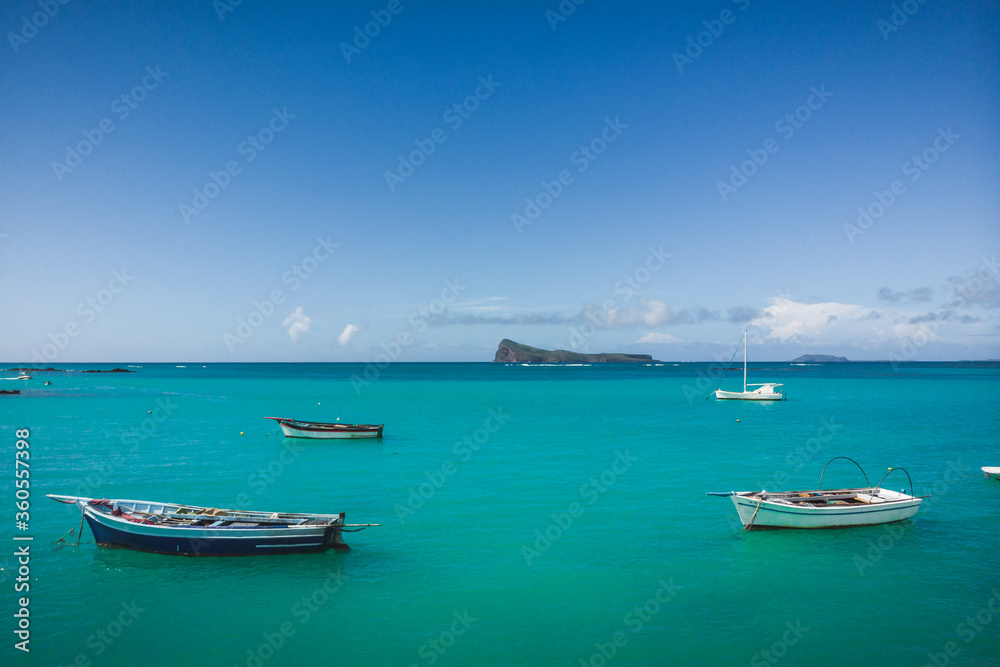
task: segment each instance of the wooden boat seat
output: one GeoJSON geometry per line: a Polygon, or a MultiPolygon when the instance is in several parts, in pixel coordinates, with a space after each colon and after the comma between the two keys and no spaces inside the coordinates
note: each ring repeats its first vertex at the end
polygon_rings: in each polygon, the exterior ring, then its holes
{"type": "Polygon", "coordinates": [[[850,500],[856,497],[856,494],[845,494],[815,495],[806,495],[804,498],[801,494],[798,496],[786,498],[784,500],[791,503],[799,503],[806,502],[813,503],[818,502],[841,501],[845,501],[850,500]]]}

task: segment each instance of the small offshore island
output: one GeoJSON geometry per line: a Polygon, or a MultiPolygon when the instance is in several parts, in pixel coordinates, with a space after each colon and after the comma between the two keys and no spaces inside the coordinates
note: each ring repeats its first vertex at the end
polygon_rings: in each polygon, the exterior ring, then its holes
{"type": "Polygon", "coordinates": [[[791,361],[790,363],[844,363],[849,362],[848,358],[829,355],[820,355],[808,354],[806,355],[802,355],[791,361]]]}
{"type": "Polygon", "coordinates": [[[500,343],[493,362],[498,363],[652,363],[657,362],[650,355],[615,353],[585,354],[563,350],[547,350],[524,345],[504,338],[500,343]]]}
{"type": "Polygon", "coordinates": [[[110,370],[88,370],[76,371],[65,369],[58,369],[51,366],[47,368],[40,368],[20,367],[16,368],[2,369],[5,372],[12,372],[16,371],[27,372],[52,372],[69,373],[73,372],[92,373],[134,373],[134,371],[118,367],[110,370]]]}

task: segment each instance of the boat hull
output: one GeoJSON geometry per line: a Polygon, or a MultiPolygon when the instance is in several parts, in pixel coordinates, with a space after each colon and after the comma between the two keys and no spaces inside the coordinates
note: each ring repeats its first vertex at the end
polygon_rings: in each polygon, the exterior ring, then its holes
{"type": "Polygon", "coordinates": [[[730,392],[717,389],[715,393],[718,400],[735,400],[758,401],[779,401],[784,400],[784,395],[780,393],[735,392],[730,392]]]}
{"type": "Polygon", "coordinates": [[[291,423],[284,421],[278,421],[279,426],[286,437],[308,438],[315,439],[343,439],[382,438],[383,425],[337,425],[333,424],[311,425],[306,425],[302,423],[291,423]]]}
{"type": "Polygon", "coordinates": [[[1000,480],[1000,467],[981,467],[986,476],[990,477],[994,479],[1000,480]]]}
{"type": "Polygon", "coordinates": [[[888,523],[910,519],[919,509],[922,499],[881,489],[878,496],[886,500],[882,503],[859,505],[850,504],[840,505],[812,506],[802,503],[794,505],[771,501],[748,495],[735,495],[731,497],[743,524],[748,530],[771,529],[810,529],[837,528],[888,523]]]}
{"type": "Polygon", "coordinates": [[[282,531],[278,529],[259,529],[248,535],[230,534],[240,532],[235,529],[215,529],[173,528],[138,525],[127,530],[109,523],[90,513],[84,514],[97,542],[100,546],[125,548],[161,554],[193,556],[238,556],[311,553],[334,549],[347,551],[349,547],[341,539],[339,529],[329,527],[317,530],[282,531]]]}
{"type": "Polygon", "coordinates": [[[115,501],[63,496],[49,496],[60,502],[74,503],[80,508],[98,544],[109,547],[118,547],[163,554],[194,556],[245,556],[321,552],[329,549],[350,550],[343,540],[344,514],[283,514],[267,512],[220,510],[164,503],[125,500],[115,501]]]}

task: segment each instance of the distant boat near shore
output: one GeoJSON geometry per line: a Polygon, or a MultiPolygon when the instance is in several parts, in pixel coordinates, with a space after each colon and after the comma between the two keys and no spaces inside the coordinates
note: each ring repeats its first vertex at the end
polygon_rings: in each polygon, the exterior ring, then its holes
{"type": "Polygon", "coordinates": [[[383,425],[328,423],[303,421],[287,418],[265,417],[277,422],[286,437],[321,439],[382,438],[383,425]]]}

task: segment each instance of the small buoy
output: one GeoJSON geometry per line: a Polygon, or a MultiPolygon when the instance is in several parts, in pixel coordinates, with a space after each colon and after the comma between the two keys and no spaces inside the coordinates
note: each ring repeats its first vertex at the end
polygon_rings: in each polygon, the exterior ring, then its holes
{"type": "Polygon", "coordinates": [[[241,437],[243,434],[244,436],[244,432],[240,432],[241,437]]]}
{"type": "Polygon", "coordinates": [[[152,411],[148,411],[147,414],[151,414],[152,411]]]}
{"type": "Polygon", "coordinates": [[[738,419],[734,420],[738,423],[740,420],[738,419]]]}

